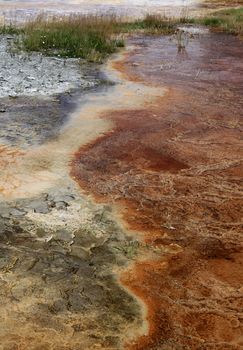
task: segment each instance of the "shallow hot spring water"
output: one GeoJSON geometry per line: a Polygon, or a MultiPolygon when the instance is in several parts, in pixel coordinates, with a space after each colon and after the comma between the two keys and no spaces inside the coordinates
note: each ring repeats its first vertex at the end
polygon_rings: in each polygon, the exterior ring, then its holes
{"type": "MultiPolygon", "coordinates": [[[[4,101],[6,108],[1,117],[14,107],[26,116],[23,123],[13,120],[19,135],[18,143],[11,144],[12,139],[5,140],[3,135],[0,156],[1,177],[0,182],[1,197],[0,226],[2,237],[0,244],[0,349],[73,350],[88,349],[119,349],[133,336],[134,343],[126,346],[133,349],[167,349],[176,347],[209,349],[213,347],[235,349],[240,343],[242,327],[238,313],[242,281],[239,274],[241,262],[239,226],[242,207],[239,177],[242,154],[240,117],[242,110],[243,45],[237,38],[224,35],[191,31],[187,47],[178,53],[176,38],[161,38],[141,37],[129,40],[128,54],[109,63],[106,69],[107,76],[118,83],[92,93],[60,127],[39,143],[30,144],[28,129],[33,128],[33,119],[23,108],[25,98],[4,101]],[[28,135],[29,147],[21,147],[23,135],[28,135]]],[[[18,9],[17,2],[2,2],[9,9],[18,9]]],[[[51,107],[59,114],[60,101],[54,100],[51,107]]],[[[44,100],[40,106],[45,113],[48,101],[44,100]]],[[[32,3],[25,1],[24,12],[32,3]]],[[[60,8],[72,5],[59,2],[60,8]]],[[[74,1],[72,7],[83,6],[74,1]]],[[[34,6],[42,8],[44,2],[34,6]]]]}

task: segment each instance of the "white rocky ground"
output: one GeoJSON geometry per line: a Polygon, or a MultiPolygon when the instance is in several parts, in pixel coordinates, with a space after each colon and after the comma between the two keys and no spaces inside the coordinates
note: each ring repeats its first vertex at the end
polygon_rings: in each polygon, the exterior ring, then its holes
{"type": "Polygon", "coordinates": [[[29,54],[17,52],[14,43],[14,38],[11,36],[0,36],[0,97],[15,96],[21,95],[30,96],[34,96],[58,94],[76,88],[85,88],[92,87],[94,83],[83,78],[81,67],[78,59],[68,59],[49,57],[45,57],[40,54],[29,54]]]}

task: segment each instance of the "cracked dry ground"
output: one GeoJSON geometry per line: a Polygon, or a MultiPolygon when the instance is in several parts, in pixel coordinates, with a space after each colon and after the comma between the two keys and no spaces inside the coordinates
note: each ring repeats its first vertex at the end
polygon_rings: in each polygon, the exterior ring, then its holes
{"type": "Polygon", "coordinates": [[[136,261],[121,276],[121,282],[146,304],[150,333],[126,344],[127,349],[173,350],[190,349],[218,350],[243,349],[243,291],[242,218],[243,206],[241,181],[243,148],[242,138],[243,84],[243,42],[235,37],[222,34],[205,34],[191,38],[187,49],[178,53],[175,43],[168,37],[139,37],[129,41],[135,47],[125,60],[114,64],[115,68],[121,71],[126,79],[155,86],[167,86],[167,93],[155,102],[139,109],[104,113],[103,118],[110,120],[115,124],[113,130],[78,151],[72,165],[72,175],[87,192],[93,194],[97,201],[111,203],[122,213],[122,217],[128,228],[138,234],[149,250],[144,254],[138,254],[136,261]]]}

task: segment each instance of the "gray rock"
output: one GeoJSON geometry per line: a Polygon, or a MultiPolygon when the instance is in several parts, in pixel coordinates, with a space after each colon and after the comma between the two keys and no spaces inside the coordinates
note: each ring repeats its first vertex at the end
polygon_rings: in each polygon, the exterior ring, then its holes
{"type": "Polygon", "coordinates": [[[11,216],[10,211],[6,209],[5,210],[1,210],[0,215],[3,219],[9,219],[11,216]]]}
{"type": "Polygon", "coordinates": [[[73,237],[71,233],[64,229],[61,229],[57,231],[55,235],[55,238],[59,240],[67,242],[71,242],[73,239],[73,237]]]}
{"type": "Polygon", "coordinates": [[[39,200],[38,200],[31,202],[27,207],[27,208],[32,210],[36,213],[46,214],[50,212],[50,209],[47,203],[43,201],[39,200]]]}
{"type": "Polygon", "coordinates": [[[77,246],[75,245],[74,247],[73,245],[69,254],[72,256],[78,257],[79,259],[83,259],[87,261],[90,257],[90,255],[88,251],[89,250],[86,250],[82,247],[81,246],[77,246]]]}
{"type": "Polygon", "coordinates": [[[56,202],[55,205],[56,209],[59,210],[66,210],[66,209],[68,205],[67,203],[63,202],[56,202]]]}
{"type": "Polygon", "coordinates": [[[23,216],[27,213],[23,210],[21,210],[14,208],[10,210],[10,215],[19,217],[22,216],[23,216]]]}
{"type": "Polygon", "coordinates": [[[54,202],[63,202],[68,203],[74,200],[75,198],[74,196],[70,195],[64,195],[66,194],[62,195],[61,194],[53,197],[54,202]]]}

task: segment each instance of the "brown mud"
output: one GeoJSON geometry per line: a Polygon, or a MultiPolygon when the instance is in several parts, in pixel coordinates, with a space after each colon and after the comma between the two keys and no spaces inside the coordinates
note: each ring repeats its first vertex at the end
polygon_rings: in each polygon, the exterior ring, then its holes
{"type": "Polygon", "coordinates": [[[243,292],[242,288],[243,278],[242,231],[243,203],[241,178],[243,171],[242,167],[243,53],[243,42],[236,37],[219,34],[202,33],[192,35],[185,50],[179,51],[172,37],[137,37],[129,42],[135,47],[124,60],[114,65],[126,79],[143,83],[148,86],[168,88],[166,94],[138,108],[103,113],[103,118],[111,121],[115,125],[112,131],[81,148],[76,154],[72,164],[72,175],[87,192],[93,194],[97,201],[111,203],[122,212],[122,217],[128,228],[138,232],[151,252],[151,256],[138,256],[136,262],[121,275],[121,282],[146,304],[150,333],[125,345],[127,349],[167,349],[243,349],[243,316],[242,312],[243,292]]]}

